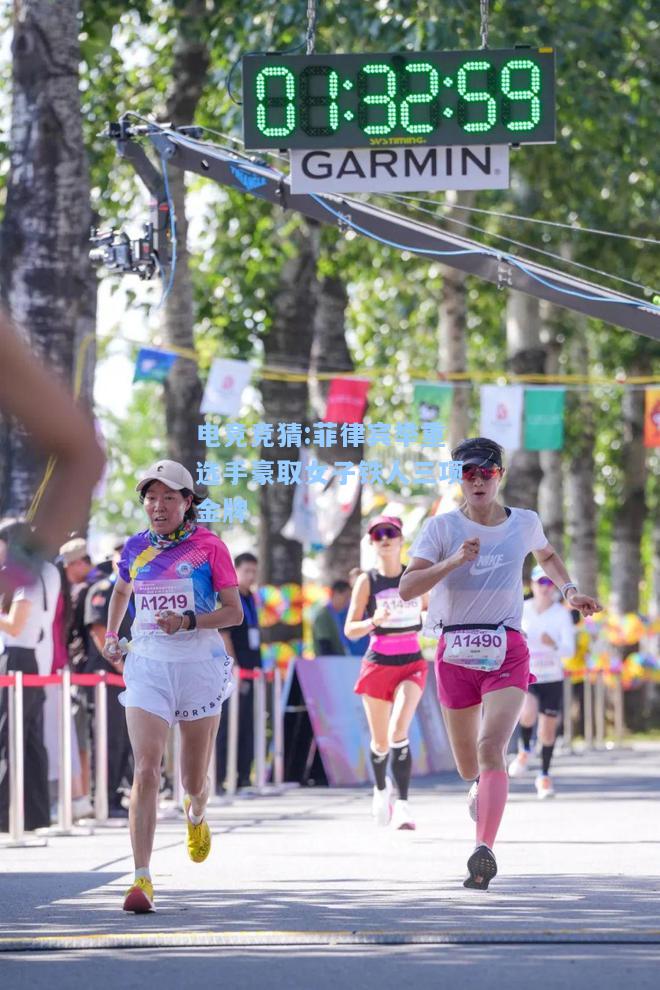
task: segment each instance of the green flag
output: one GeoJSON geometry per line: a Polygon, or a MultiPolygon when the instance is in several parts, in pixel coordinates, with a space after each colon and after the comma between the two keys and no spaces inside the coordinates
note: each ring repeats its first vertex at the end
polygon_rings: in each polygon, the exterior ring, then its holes
{"type": "Polygon", "coordinates": [[[427,422],[440,422],[447,425],[450,416],[452,400],[453,388],[452,384],[428,383],[415,383],[413,398],[417,420],[420,424],[427,422]]]}
{"type": "Polygon", "coordinates": [[[524,449],[537,451],[544,450],[559,450],[563,448],[564,433],[563,422],[565,398],[565,388],[557,388],[541,387],[539,388],[526,388],[524,398],[524,449]]]}

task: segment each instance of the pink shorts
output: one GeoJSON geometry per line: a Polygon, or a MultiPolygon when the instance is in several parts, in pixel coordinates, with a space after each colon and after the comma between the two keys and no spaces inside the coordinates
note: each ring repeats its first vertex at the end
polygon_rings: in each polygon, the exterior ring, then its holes
{"type": "Polygon", "coordinates": [[[439,641],[435,664],[438,697],[441,704],[447,708],[460,709],[474,706],[480,704],[484,694],[508,687],[516,687],[527,693],[529,685],[536,679],[530,674],[529,653],[525,637],[519,632],[507,630],[507,652],[501,668],[492,672],[473,670],[454,664],[442,662],[446,643],[443,635],[439,641]]]}
{"type": "Polygon", "coordinates": [[[355,693],[366,695],[370,697],[391,702],[399,685],[405,681],[411,681],[419,686],[423,692],[428,674],[428,663],[424,660],[414,661],[408,664],[400,665],[389,665],[363,660],[360,669],[359,676],[354,688],[355,693]]]}

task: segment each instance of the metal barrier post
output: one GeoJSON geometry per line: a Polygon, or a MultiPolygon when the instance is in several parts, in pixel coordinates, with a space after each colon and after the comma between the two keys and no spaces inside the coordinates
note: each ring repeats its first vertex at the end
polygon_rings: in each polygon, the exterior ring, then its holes
{"type": "Polygon", "coordinates": [[[71,739],[71,721],[72,717],[71,702],[71,670],[66,667],[61,670],[59,725],[59,750],[60,772],[58,787],[58,829],[62,832],[70,832],[73,826],[72,807],[72,762],[71,739]]]}
{"type": "Polygon", "coordinates": [[[23,839],[24,825],[24,744],[23,721],[23,672],[14,672],[15,681],[14,686],[8,688],[9,696],[9,719],[8,723],[9,737],[9,755],[10,769],[9,792],[9,830],[12,843],[20,844],[23,839]]]}
{"type": "Polygon", "coordinates": [[[273,754],[273,781],[275,785],[281,785],[284,781],[284,715],[282,705],[282,678],[281,671],[276,663],[274,668],[273,691],[273,754]]]}
{"type": "Polygon", "coordinates": [[[254,743],[255,765],[255,780],[256,786],[259,791],[265,789],[266,779],[266,683],[263,669],[254,669],[255,678],[253,682],[254,686],[254,743]]]}
{"type": "Polygon", "coordinates": [[[618,745],[622,745],[625,733],[624,710],[624,698],[621,677],[620,675],[615,678],[615,686],[613,691],[614,713],[614,724],[615,740],[618,745]]]}
{"type": "Polygon", "coordinates": [[[108,818],[108,735],[107,712],[107,684],[103,675],[101,680],[95,687],[95,722],[94,733],[95,755],[95,780],[94,815],[97,822],[105,822],[108,818]]]}
{"type": "Polygon", "coordinates": [[[584,724],[584,734],[585,744],[588,749],[593,749],[593,700],[592,685],[589,677],[589,673],[585,672],[583,684],[583,702],[584,724]]]}
{"type": "Polygon", "coordinates": [[[237,788],[238,733],[239,729],[239,703],[240,681],[239,671],[235,667],[234,674],[234,686],[228,704],[227,759],[226,793],[232,796],[236,794],[237,788]]]}
{"type": "Polygon", "coordinates": [[[565,677],[563,685],[563,737],[564,747],[570,749],[572,745],[573,735],[573,714],[572,710],[573,696],[573,686],[570,677],[565,677]]]}
{"type": "Polygon", "coordinates": [[[596,676],[594,696],[595,732],[596,746],[602,748],[605,742],[605,685],[603,672],[599,671],[596,676]]]}

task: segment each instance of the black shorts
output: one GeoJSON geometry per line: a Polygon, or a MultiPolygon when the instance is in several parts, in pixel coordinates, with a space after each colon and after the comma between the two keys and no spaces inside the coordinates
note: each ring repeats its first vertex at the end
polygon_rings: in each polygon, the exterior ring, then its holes
{"type": "Polygon", "coordinates": [[[534,683],[530,685],[529,692],[538,699],[539,713],[550,716],[558,716],[562,709],[563,693],[563,681],[553,681],[544,683],[534,683]]]}

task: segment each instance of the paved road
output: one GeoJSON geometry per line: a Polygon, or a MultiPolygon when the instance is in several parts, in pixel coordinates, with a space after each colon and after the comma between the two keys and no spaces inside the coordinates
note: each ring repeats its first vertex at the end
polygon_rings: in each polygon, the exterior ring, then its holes
{"type": "Polygon", "coordinates": [[[465,808],[465,787],[451,774],[415,785],[416,833],[378,831],[369,819],[367,790],[300,790],[213,807],[214,847],[206,865],[191,865],[184,852],[182,819],[174,809],[159,825],[153,864],[158,910],[151,916],[132,917],[118,910],[132,870],[126,828],[104,828],[83,837],[51,837],[46,847],[0,850],[3,876],[0,903],[0,971],[11,990],[69,988],[143,987],[145,980],[157,980],[162,989],[203,978],[229,986],[308,987],[321,990],[349,981],[368,990],[412,983],[422,988],[459,975],[463,989],[516,983],[547,987],[655,988],[660,956],[660,840],[658,808],[660,793],[660,746],[558,759],[555,802],[537,802],[531,777],[515,782],[496,849],[500,873],[487,893],[463,890],[461,883],[473,833],[465,808]]]}

